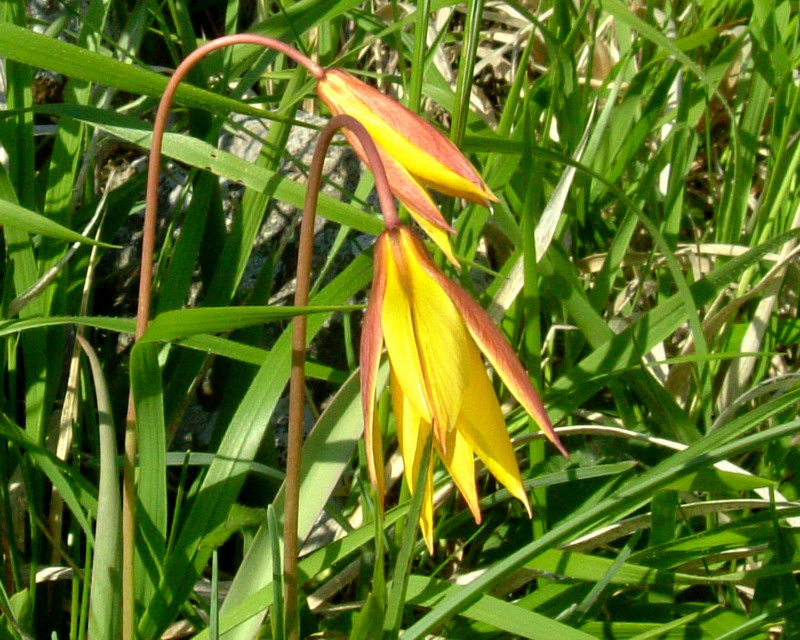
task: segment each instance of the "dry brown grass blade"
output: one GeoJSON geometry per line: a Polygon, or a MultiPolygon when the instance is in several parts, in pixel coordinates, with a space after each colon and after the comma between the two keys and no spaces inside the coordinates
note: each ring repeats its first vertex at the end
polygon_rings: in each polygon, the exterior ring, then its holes
{"type": "MultiPolygon", "coordinates": [[[[79,405],[80,363],[81,348],[77,340],[73,346],[67,380],[67,385],[59,422],[56,447],[56,456],[61,460],[66,460],[72,447],[73,437],[73,425],[77,422],[79,405]]],[[[48,527],[53,540],[61,540],[64,504],[62,496],[53,486],[48,521],[48,527]]],[[[98,247],[93,245],[83,286],[79,315],[87,315],[90,293],[92,289],[98,257],[98,247]]],[[[115,181],[113,174],[107,182],[95,214],[87,226],[87,232],[99,221],[103,213],[108,195],[115,181]]],[[[76,243],[54,268],[53,278],[79,247],[76,243]]],[[[54,548],[52,552],[51,561],[55,564],[58,560],[60,553],[54,548]]],[[[95,240],[99,240],[102,223],[100,223],[95,233],[95,240]]],[[[84,329],[80,326],[76,328],[78,338],[83,336],[84,329]]]]}

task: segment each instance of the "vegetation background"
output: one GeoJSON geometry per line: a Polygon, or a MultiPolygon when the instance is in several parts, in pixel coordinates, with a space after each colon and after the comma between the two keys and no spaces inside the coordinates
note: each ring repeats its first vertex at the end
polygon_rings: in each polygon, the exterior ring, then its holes
{"type": "MultiPolygon", "coordinates": [[[[304,156],[284,153],[301,127],[310,136],[325,115],[304,72],[272,53],[239,46],[208,57],[179,92],[169,133],[155,289],[155,319],[144,341],[131,347],[145,158],[154,109],[170,71],[204,39],[245,30],[282,38],[328,66],[346,67],[437,123],[470,156],[500,200],[492,212],[443,198],[442,208],[459,232],[455,247],[466,268],[454,276],[489,309],[523,358],[572,457],[565,461],[538,437],[511,401],[504,405],[536,511],[533,520],[485,475],[480,478],[484,522],[476,527],[441,473],[435,554],[430,557],[407,520],[410,498],[395,481],[380,519],[365,475],[355,356],[362,307],[372,270],[367,240],[380,231],[367,172],[322,198],[319,214],[327,220],[312,305],[330,308],[308,316],[312,347],[300,528],[313,541],[302,560],[304,635],[322,638],[615,638],[800,638],[798,455],[798,166],[800,25],[796,0],[394,1],[264,0],[0,2],[0,51],[5,108],[0,114],[0,220],[2,226],[0,416],[0,638],[113,638],[118,625],[119,484],[115,463],[130,383],[140,417],[137,619],[140,638],[280,638],[279,544],[282,467],[279,434],[290,356],[285,313],[274,303],[292,271],[294,210],[303,200],[304,156]],[[252,162],[218,147],[232,133],[256,139],[262,150],[252,162]],[[274,206],[282,207],[285,230],[264,241],[274,206]]],[[[382,403],[388,443],[395,426],[382,403]]],[[[391,444],[390,474],[399,476],[391,444]]]]}

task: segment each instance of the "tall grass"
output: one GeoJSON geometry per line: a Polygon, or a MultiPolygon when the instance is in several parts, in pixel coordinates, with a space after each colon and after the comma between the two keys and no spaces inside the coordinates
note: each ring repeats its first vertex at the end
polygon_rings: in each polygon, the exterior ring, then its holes
{"type": "Polygon", "coordinates": [[[0,113],[0,222],[3,226],[0,421],[0,638],[114,638],[119,632],[119,466],[127,389],[132,388],[139,418],[136,603],[139,637],[280,638],[279,544],[283,495],[280,426],[290,363],[289,311],[271,303],[291,276],[291,231],[265,248],[258,238],[274,206],[299,207],[303,201],[302,159],[283,152],[308,120],[301,109],[326,117],[305,74],[278,56],[242,46],[209,56],[180,90],[163,153],[168,158],[154,294],[156,315],[143,341],[131,348],[138,233],[143,197],[141,158],[147,155],[153,111],[169,70],[206,38],[243,29],[284,39],[328,66],[342,66],[427,115],[468,153],[500,201],[491,211],[443,197],[441,207],[458,231],[455,247],[464,269],[448,272],[487,306],[521,356],[572,456],[566,461],[544,443],[498,383],[535,511],[534,520],[484,473],[478,478],[485,521],[476,526],[443,473],[437,473],[436,550],[430,556],[416,533],[416,504],[400,486],[393,423],[386,399],[380,403],[391,480],[386,513],[379,513],[366,473],[354,346],[371,274],[370,250],[354,257],[382,227],[370,199],[371,176],[321,195],[319,214],[336,229],[333,243],[319,243],[320,259],[309,312],[309,433],[304,446],[299,531],[309,542],[301,561],[303,636],[370,638],[714,638],[799,638],[798,372],[799,111],[797,3],[789,2],[381,2],[304,0],[272,3],[129,3],[89,0],[40,19],[20,0],[0,5],[5,110],[0,113]],[[221,135],[244,131],[238,115],[260,119],[269,129],[254,163],[219,148],[221,135]]]}

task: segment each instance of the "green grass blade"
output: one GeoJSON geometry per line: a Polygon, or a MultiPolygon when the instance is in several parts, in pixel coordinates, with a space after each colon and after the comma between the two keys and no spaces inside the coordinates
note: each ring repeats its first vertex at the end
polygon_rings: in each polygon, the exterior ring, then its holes
{"type": "MultiPolygon", "coordinates": [[[[298,522],[298,540],[302,541],[307,537],[350,459],[362,430],[359,379],[355,373],[341,389],[332,403],[320,417],[314,429],[303,445],[302,457],[300,495],[300,510],[298,522]]],[[[232,584],[222,613],[234,608],[255,592],[268,586],[271,575],[271,559],[266,528],[262,527],[250,548],[232,584]]],[[[258,626],[258,618],[253,618],[230,635],[229,640],[245,640],[252,637],[258,626]]],[[[283,501],[283,487],[273,503],[282,523],[283,501]]]]}
{"type": "Polygon", "coordinates": [[[111,400],[101,362],[93,348],[83,338],[78,337],[89,362],[96,393],[100,447],[100,471],[95,541],[93,553],[88,628],[89,637],[118,637],[120,632],[118,614],[121,604],[121,589],[118,577],[121,573],[121,506],[119,469],[117,463],[116,437],[113,422],[111,400]]]}
{"type": "MultiPolygon", "coordinates": [[[[165,574],[169,579],[160,585],[159,591],[149,603],[139,626],[140,632],[147,637],[155,636],[169,625],[178,607],[193,586],[194,579],[206,564],[211,551],[200,546],[203,536],[223,522],[243,483],[246,471],[261,441],[270,416],[288,381],[290,369],[290,334],[287,330],[275,345],[250,386],[219,447],[216,460],[210,467],[196,500],[173,550],[166,559],[165,574]]],[[[312,304],[341,304],[366,285],[371,275],[370,262],[366,256],[360,256],[341,274],[311,300],[312,304]]],[[[321,314],[309,317],[308,328],[308,340],[312,339],[325,320],[321,314]]]]}
{"type": "MultiPolygon", "coordinates": [[[[169,78],[158,73],[135,66],[95,52],[9,24],[0,24],[0,55],[12,60],[51,70],[61,74],[140,95],[161,98],[169,78]]],[[[188,107],[209,110],[225,115],[231,112],[236,112],[261,117],[270,117],[269,113],[241,102],[183,83],[177,90],[175,98],[176,102],[188,107]]]]}
{"type": "Polygon", "coordinates": [[[35,441],[30,434],[11,421],[4,414],[0,414],[0,435],[24,449],[31,462],[43,472],[63,497],[65,502],[78,522],[90,543],[94,545],[94,538],[93,529],[88,519],[88,514],[97,514],[97,501],[94,493],[94,489],[87,480],[78,474],[75,469],[67,465],[35,441]]]}
{"type": "Polygon", "coordinates": [[[283,571],[281,535],[282,531],[274,505],[270,504],[267,509],[268,534],[270,541],[272,568],[273,605],[270,614],[270,618],[273,637],[277,640],[284,640],[285,636],[284,629],[283,584],[283,571]]]}
{"type": "Polygon", "coordinates": [[[221,333],[265,323],[289,319],[298,315],[329,314],[339,311],[351,311],[358,307],[343,305],[327,305],[316,307],[221,307],[187,309],[165,312],[156,317],[150,324],[140,341],[149,342],[170,341],[202,334],[221,333]]]}
{"type": "Polygon", "coordinates": [[[401,626],[404,608],[407,598],[408,583],[410,579],[419,519],[422,508],[425,492],[421,487],[425,487],[433,445],[433,439],[429,437],[422,456],[415,486],[419,488],[411,498],[409,510],[403,531],[402,543],[395,564],[391,585],[387,599],[385,619],[383,621],[383,628],[391,639],[397,638],[401,626]]]}
{"type": "Polygon", "coordinates": [[[158,362],[158,345],[139,341],[132,349],[130,363],[131,390],[133,395],[138,429],[138,448],[137,517],[139,536],[137,543],[138,556],[135,574],[137,600],[145,603],[153,594],[162,577],[162,565],[166,549],[167,531],[166,435],[161,377],[161,369],[158,362]]]}
{"type": "MultiPolygon", "coordinates": [[[[555,638],[566,640],[594,640],[595,636],[561,623],[536,612],[530,611],[488,595],[483,595],[462,611],[461,615],[488,624],[494,629],[505,632],[514,636],[534,640],[551,640],[555,638]]],[[[412,575],[409,580],[409,603],[435,608],[438,603],[453,590],[453,586],[444,581],[412,575]]],[[[413,637],[412,630],[408,630],[400,638],[413,637]]]]}
{"type": "Polygon", "coordinates": [[[612,518],[634,510],[655,491],[698,468],[702,468],[791,433],[800,426],[800,421],[786,423],[746,437],[740,436],[800,398],[799,388],[749,413],[726,426],[724,435],[720,430],[674,455],[644,474],[627,482],[610,497],[555,526],[541,538],[510,554],[466,587],[450,594],[443,603],[418,621],[403,634],[404,640],[416,640],[449,616],[463,609],[468,603],[498,580],[545,551],[575,535],[579,535],[586,526],[596,527],[612,518]]]}
{"type": "Polygon", "coordinates": [[[69,242],[79,242],[84,244],[100,246],[106,248],[119,248],[118,246],[94,240],[71,230],[51,220],[44,216],[7,200],[0,200],[0,224],[31,234],[43,236],[69,242]]]}

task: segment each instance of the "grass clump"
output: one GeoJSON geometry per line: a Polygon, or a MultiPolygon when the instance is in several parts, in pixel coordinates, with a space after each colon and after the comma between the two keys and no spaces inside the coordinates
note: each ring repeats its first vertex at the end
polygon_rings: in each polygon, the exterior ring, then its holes
{"type": "MultiPolygon", "coordinates": [[[[345,637],[696,638],[796,638],[798,591],[797,316],[798,161],[797,8],[793,2],[375,3],[106,3],[98,0],[35,16],[19,1],[0,7],[5,109],[0,114],[0,220],[3,224],[0,521],[2,637],[115,637],[121,591],[112,576],[120,553],[116,469],[130,384],[140,421],[135,606],[139,637],[281,637],[277,554],[282,498],[281,420],[291,352],[285,314],[274,304],[292,277],[294,209],[302,204],[308,156],[292,142],[325,120],[308,75],[281,57],[243,46],[216,53],[198,66],[178,94],[167,137],[151,339],[131,348],[144,179],[142,170],[157,100],[177,63],[209,37],[248,31],[283,39],[325,66],[340,66],[422,113],[466,152],[500,202],[488,209],[444,196],[438,203],[454,228],[461,273],[437,260],[490,311],[527,367],[571,456],[567,462],[546,445],[500,383],[496,382],[534,511],[533,520],[486,474],[478,476],[484,522],[476,527],[440,472],[433,555],[417,537],[408,512],[419,508],[391,477],[386,514],[379,514],[366,473],[355,354],[364,298],[371,279],[370,239],[382,229],[371,200],[372,177],[358,170],[323,193],[313,304],[327,309],[309,316],[308,422],[299,529],[310,538],[301,561],[303,634],[345,637]],[[232,132],[260,142],[253,158],[238,157],[218,144],[232,132]]],[[[385,398],[379,405],[389,468],[395,470],[395,425],[385,398]]]]}

